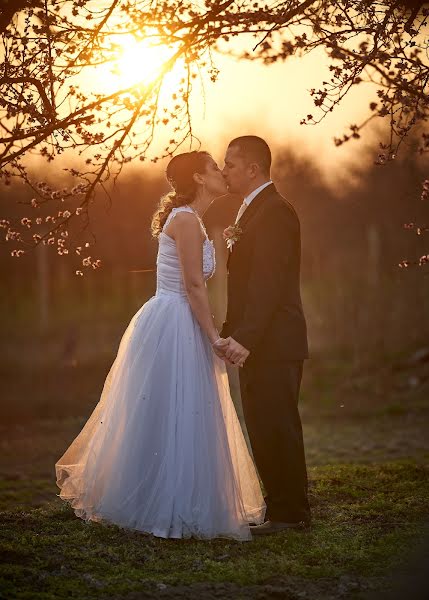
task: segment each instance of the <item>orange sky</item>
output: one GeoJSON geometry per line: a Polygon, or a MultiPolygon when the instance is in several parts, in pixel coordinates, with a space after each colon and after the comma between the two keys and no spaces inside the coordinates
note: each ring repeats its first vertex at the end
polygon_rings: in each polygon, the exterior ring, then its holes
{"type": "MultiPolygon", "coordinates": [[[[207,76],[204,87],[205,96],[199,83],[194,85],[192,108],[194,132],[202,141],[205,146],[221,164],[227,140],[242,134],[251,133],[265,137],[274,150],[277,145],[293,145],[297,152],[308,154],[320,165],[327,180],[332,183],[347,182],[351,175],[348,167],[362,162],[363,148],[366,143],[372,142],[375,156],[377,149],[377,141],[368,129],[364,143],[353,141],[339,148],[334,147],[333,136],[341,137],[350,123],[360,123],[368,114],[368,105],[376,91],[367,84],[362,84],[351,92],[340,107],[316,126],[302,126],[298,122],[309,113],[317,117],[318,113],[309,94],[310,88],[317,88],[329,75],[327,58],[320,49],[304,57],[292,57],[285,63],[280,63],[269,66],[215,54],[215,65],[221,70],[217,83],[212,83],[207,76]]],[[[123,74],[111,75],[111,65],[97,70],[98,87],[110,89],[117,84],[122,86],[132,83],[133,72],[136,78],[144,77],[148,68],[147,63],[154,62],[153,50],[146,62],[144,53],[140,55],[127,48],[126,61],[122,61],[123,74]]],[[[183,74],[180,69],[173,72],[167,87],[167,93],[183,74]]],[[[249,49],[255,44],[253,36],[239,41],[241,49],[249,49]]],[[[371,164],[373,158],[365,152],[364,156],[367,164],[371,164]]],[[[164,131],[165,137],[171,137],[169,131],[164,131]]],[[[189,149],[185,144],[183,150],[189,149]]]]}
{"type": "MultiPolygon", "coordinates": [[[[338,148],[334,147],[333,136],[342,136],[350,123],[360,123],[368,114],[368,103],[374,99],[375,89],[366,84],[362,84],[352,91],[339,108],[318,125],[300,126],[299,121],[309,113],[317,117],[318,113],[309,94],[310,88],[318,88],[324,79],[329,79],[328,62],[322,50],[318,50],[304,57],[292,57],[287,62],[266,66],[259,63],[235,59],[218,54],[214,55],[216,67],[221,71],[217,82],[213,83],[205,76],[205,97],[199,83],[195,84],[191,103],[194,133],[202,140],[204,148],[211,152],[221,166],[227,142],[234,137],[244,134],[255,134],[265,138],[275,152],[276,146],[292,145],[298,154],[308,155],[320,166],[327,181],[335,187],[340,183],[342,187],[353,182],[350,167],[358,165],[363,171],[370,165],[377,151],[378,141],[370,131],[366,131],[364,141],[352,141],[338,148]],[[366,149],[369,144],[373,153],[369,154],[366,149]]],[[[81,82],[84,88],[93,92],[109,92],[126,87],[153,74],[153,67],[157,62],[156,50],[147,53],[135,52],[132,44],[126,44],[124,55],[116,65],[110,64],[86,70],[81,82]],[[114,67],[117,74],[111,74],[114,67]]],[[[172,86],[177,85],[184,71],[179,68],[169,75],[169,83],[166,87],[166,95],[171,95],[172,86]]],[[[163,128],[155,138],[163,148],[173,132],[163,128]]],[[[239,49],[251,49],[256,42],[251,36],[239,40],[239,49]]],[[[71,166],[73,154],[67,152],[56,164],[65,161],[71,166]]],[[[165,51],[160,51],[160,63],[168,57],[165,51]]],[[[156,155],[156,143],[150,155],[156,155]]],[[[164,169],[167,161],[163,161],[159,166],[164,169]]],[[[186,144],[181,147],[182,152],[189,148],[186,144]]],[[[141,163],[137,160],[136,165],[141,169],[141,163]]]]}
{"type": "Polygon", "coordinates": [[[226,139],[245,133],[253,133],[266,138],[271,145],[293,145],[297,152],[308,154],[322,167],[327,179],[333,182],[348,176],[348,166],[362,160],[364,142],[373,141],[375,154],[378,144],[369,129],[365,141],[352,141],[339,148],[334,147],[333,136],[341,137],[350,123],[358,123],[367,117],[369,100],[373,98],[371,87],[365,83],[355,88],[339,108],[317,125],[300,125],[300,120],[308,114],[319,115],[308,92],[311,88],[315,87],[328,77],[326,58],[321,51],[301,58],[292,58],[287,62],[266,66],[252,62],[238,61],[222,57],[218,64],[221,71],[218,83],[206,85],[207,98],[205,111],[195,103],[196,129],[216,155],[222,158],[226,139]]]}

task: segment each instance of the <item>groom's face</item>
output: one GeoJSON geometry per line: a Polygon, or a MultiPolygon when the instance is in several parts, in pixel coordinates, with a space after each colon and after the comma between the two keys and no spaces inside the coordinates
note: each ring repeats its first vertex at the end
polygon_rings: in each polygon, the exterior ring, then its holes
{"type": "Polygon", "coordinates": [[[228,187],[228,192],[244,196],[247,192],[251,178],[249,171],[249,166],[240,152],[240,149],[236,146],[229,146],[225,156],[225,165],[222,172],[228,187]]]}

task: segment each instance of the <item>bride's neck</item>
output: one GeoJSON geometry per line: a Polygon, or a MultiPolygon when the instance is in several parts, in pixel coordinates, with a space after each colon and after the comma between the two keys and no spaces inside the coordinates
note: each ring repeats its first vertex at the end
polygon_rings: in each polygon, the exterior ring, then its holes
{"type": "Polygon", "coordinates": [[[200,194],[190,205],[198,214],[201,218],[207,210],[214,199],[206,194],[200,194]]]}

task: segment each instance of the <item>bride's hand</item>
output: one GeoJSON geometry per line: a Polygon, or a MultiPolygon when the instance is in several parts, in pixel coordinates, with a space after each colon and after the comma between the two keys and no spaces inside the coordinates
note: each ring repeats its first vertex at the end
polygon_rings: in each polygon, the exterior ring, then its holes
{"type": "Polygon", "coordinates": [[[237,366],[241,367],[244,365],[245,359],[239,359],[235,362],[233,362],[226,357],[226,353],[229,348],[231,339],[230,337],[228,338],[220,338],[212,344],[213,349],[217,356],[222,359],[226,363],[232,366],[237,366]]]}
{"type": "Polygon", "coordinates": [[[228,346],[225,349],[225,360],[226,360],[236,366],[243,367],[245,362],[248,357],[250,353],[247,349],[234,339],[235,338],[230,337],[228,346]]]}
{"type": "Polygon", "coordinates": [[[224,360],[225,358],[225,353],[228,348],[229,344],[229,339],[227,339],[219,337],[216,341],[212,343],[212,347],[217,356],[222,359],[224,360]]]}

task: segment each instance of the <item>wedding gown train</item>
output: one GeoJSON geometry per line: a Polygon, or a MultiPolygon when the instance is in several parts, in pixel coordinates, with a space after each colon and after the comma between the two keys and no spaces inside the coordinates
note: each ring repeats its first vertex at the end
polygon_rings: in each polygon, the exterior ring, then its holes
{"type": "MultiPolygon", "coordinates": [[[[117,355],[106,378],[100,399],[81,431],[55,465],[59,497],[71,505],[76,515],[86,521],[110,522],[122,527],[149,533],[165,538],[206,538],[223,537],[250,541],[249,522],[261,523],[264,519],[265,506],[254,464],[249,453],[231,397],[225,365],[213,352],[207,337],[194,317],[184,289],[175,241],[162,231],[160,236],[157,263],[157,292],[133,316],[121,340],[117,355]]],[[[205,280],[213,274],[215,266],[214,249],[201,223],[205,236],[203,247],[203,268],[205,280]]],[[[194,212],[189,206],[173,209],[164,227],[182,210],[194,212]]]]}

